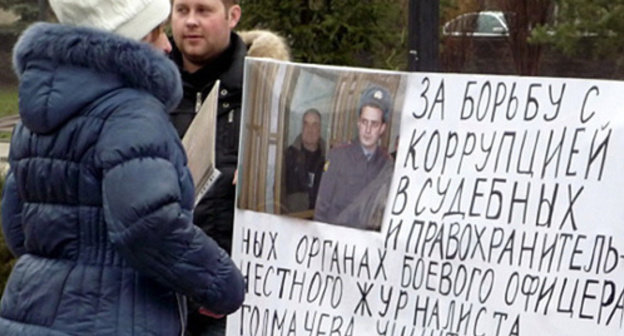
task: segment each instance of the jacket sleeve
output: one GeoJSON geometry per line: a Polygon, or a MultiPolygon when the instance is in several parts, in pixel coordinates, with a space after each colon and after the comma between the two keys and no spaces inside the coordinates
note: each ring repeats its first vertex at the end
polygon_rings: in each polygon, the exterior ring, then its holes
{"type": "Polygon", "coordinates": [[[149,104],[144,104],[128,116],[121,113],[105,123],[97,150],[104,173],[102,187],[104,212],[110,241],[130,265],[164,285],[191,298],[212,312],[226,314],[235,311],[242,303],[244,295],[244,283],[241,273],[225,251],[218,247],[216,243],[192,223],[192,181],[183,160],[172,160],[172,156],[184,157],[183,151],[173,127],[169,123],[164,112],[149,111],[149,104]]]}
{"type": "Polygon", "coordinates": [[[24,243],[25,240],[21,222],[22,202],[18,195],[17,186],[13,172],[10,170],[6,176],[5,181],[2,198],[2,228],[5,242],[7,243],[9,249],[13,255],[18,256],[26,253],[24,243]]]}

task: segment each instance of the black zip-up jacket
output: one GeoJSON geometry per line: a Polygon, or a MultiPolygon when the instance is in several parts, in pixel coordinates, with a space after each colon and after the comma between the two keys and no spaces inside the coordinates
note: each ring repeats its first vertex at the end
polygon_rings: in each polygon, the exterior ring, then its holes
{"type": "MultiPolygon", "coordinates": [[[[216,149],[215,156],[217,169],[221,170],[221,175],[195,208],[194,215],[194,223],[215,240],[225,250],[231,253],[235,197],[235,187],[232,183],[237,164],[240,127],[244,60],[245,56],[267,57],[283,60],[289,60],[289,50],[284,40],[272,31],[255,30],[231,34],[231,45],[214,61],[192,74],[183,70],[182,57],[173,40],[171,57],[181,71],[184,95],[180,104],[170,115],[170,119],[182,138],[202,103],[213,87],[216,80],[220,81],[217,117],[216,149]]],[[[188,335],[198,335],[210,330],[218,330],[225,320],[216,320],[197,313],[198,306],[191,300],[189,304],[188,335]]]]}
{"type": "Polygon", "coordinates": [[[173,49],[170,55],[181,71],[184,95],[182,100],[178,107],[170,113],[170,119],[182,138],[203,101],[209,93],[216,81],[220,81],[217,122],[216,149],[215,153],[216,167],[220,170],[221,174],[213,186],[204,196],[196,207],[194,213],[194,223],[215,240],[226,251],[231,252],[234,209],[235,187],[232,183],[237,163],[240,126],[242,91],[243,69],[247,48],[245,44],[237,34],[232,32],[230,47],[215,60],[194,73],[188,73],[182,69],[182,55],[172,42],[173,49]]]}

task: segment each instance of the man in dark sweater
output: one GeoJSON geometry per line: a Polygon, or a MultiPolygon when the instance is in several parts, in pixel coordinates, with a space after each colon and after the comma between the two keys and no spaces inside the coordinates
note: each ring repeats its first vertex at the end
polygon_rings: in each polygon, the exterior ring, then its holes
{"type": "Polygon", "coordinates": [[[320,134],[321,128],[321,113],[316,109],[312,108],[305,111],[302,118],[302,130],[295,140],[287,149],[285,155],[285,178],[286,206],[289,213],[295,213],[314,209],[318,190],[325,160],[325,144],[320,134]]]}

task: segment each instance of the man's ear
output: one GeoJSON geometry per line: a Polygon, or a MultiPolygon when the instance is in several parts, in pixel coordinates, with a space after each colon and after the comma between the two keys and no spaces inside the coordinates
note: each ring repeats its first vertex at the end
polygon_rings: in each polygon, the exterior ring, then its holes
{"type": "Polygon", "coordinates": [[[380,127],[380,135],[384,134],[386,128],[386,124],[384,121],[380,127]]]}
{"type": "Polygon", "coordinates": [[[240,20],[242,11],[240,5],[233,5],[228,9],[229,25],[230,29],[234,29],[240,20]]]}

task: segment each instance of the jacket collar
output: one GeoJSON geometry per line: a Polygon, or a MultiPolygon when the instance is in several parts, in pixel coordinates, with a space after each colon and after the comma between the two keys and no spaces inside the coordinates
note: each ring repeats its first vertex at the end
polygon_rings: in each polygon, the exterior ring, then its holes
{"type": "Polygon", "coordinates": [[[177,68],[164,54],[145,43],[141,43],[118,35],[90,28],[46,23],[37,23],[28,28],[19,39],[14,48],[13,62],[16,73],[20,79],[31,60],[45,60],[58,64],[90,69],[103,73],[116,75],[125,86],[148,91],[163,103],[168,110],[172,109],[177,106],[182,95],[181,81],[177,68]]]}

